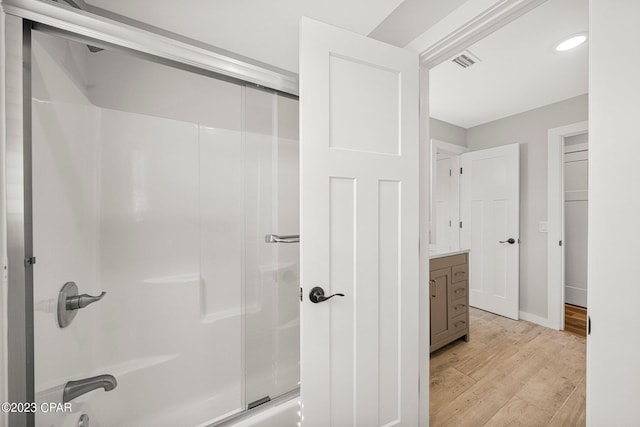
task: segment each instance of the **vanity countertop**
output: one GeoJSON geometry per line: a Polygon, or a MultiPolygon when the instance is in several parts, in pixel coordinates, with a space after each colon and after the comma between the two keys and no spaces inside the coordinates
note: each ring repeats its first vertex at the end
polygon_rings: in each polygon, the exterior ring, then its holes
{"type": "Polygon", "coordinates": [[[470,252],[470,250],[466,249],[463,249],[459,250],[444,252],[430,252],[429,257],[431,259],[441,258],[444,257],[456,255],[470,252]]]}

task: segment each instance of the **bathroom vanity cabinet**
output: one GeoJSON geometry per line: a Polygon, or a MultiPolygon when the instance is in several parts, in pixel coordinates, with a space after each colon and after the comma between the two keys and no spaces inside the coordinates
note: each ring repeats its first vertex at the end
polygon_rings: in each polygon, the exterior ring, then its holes
{"type": "Polygon", "coordinates": [[[469,340],[468,282],[468,251],[463,251],[450,254],[438,254],[430,257],[430,279],[429,283],[430,301],[430,352],[434,351],[457,339],[464,337],[465,341],[469,340]]]}

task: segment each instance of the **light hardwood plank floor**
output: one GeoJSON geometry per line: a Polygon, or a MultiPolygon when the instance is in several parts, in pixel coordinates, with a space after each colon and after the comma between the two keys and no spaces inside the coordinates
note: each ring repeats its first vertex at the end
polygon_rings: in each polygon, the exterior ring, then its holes
{"type": "Polygon", "coordinates": [[[585,366],[586,342],[584,338],[573,334],[553,330],[525,321],[515,321],[476,309],[470,308],[470,342],[459,340],[431,354],[430,417],[430,426],[474,427],[485,426],[502,426],[569,427],[585,425],[585,366]]]}
{"type": "Polygon", "coordinates": [[[585,308],[572,305],[568,304],[565,304],[565,331],[574,333],[582,337],[586,337],[587,331],[587,309],[585,308]]]}

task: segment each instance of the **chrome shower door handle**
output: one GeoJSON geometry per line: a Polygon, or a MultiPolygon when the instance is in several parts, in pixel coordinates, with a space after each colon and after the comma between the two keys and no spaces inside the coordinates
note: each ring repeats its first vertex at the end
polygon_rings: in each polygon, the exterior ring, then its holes
{"type": "Polygon", "coordinates": [[[312,288],[309,294],[309,298],[311,302],[316,303],[322,302],[327,300],[336,296],[339,296],[344,297],[345,295],[341,293],[339,293],[333,294],[329,296],[325,296],[325,294],[323,288],[316,286],[316,287],[312,288]]]}
{"type": "Polygon", "coordinates": [[[281,236],[274,234],[267,234],[265,237],[265,242],[268,243],[298,243],[300,240],[299,235],[285,235],[281,236]]]}

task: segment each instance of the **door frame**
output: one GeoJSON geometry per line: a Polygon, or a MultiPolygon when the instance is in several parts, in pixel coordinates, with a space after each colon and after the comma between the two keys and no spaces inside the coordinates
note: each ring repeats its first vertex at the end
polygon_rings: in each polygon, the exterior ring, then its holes
{"type": "MultiPolygon", "coordinates": [[[[283,70],[266,68],[238,55],[229,58],[229,52],[217,53],[215,47],[175,40],[167,35],[155,34],[147,29],[134,27],[87,13],[78,12],[60,4],[27,0],[3,0],[0,19],[13,16],[25,21],[41,22],[50,27],[87,37],[111,47],[120,45],[129,50],[138,51],[209,73],[214,73],[251,81],[266,80],[267,86],[286,93],[297,94],[297,77],[283,70]],[[237,67],[238,63],[246,67],[240,75],[233,75],[234,69],[228,63],[237,67]]],[[[419,197],[420,233],[420,283],[427,283],[429,279],[430,134],[428,101],[429,97],[429,70],[548,0],[468,0],[418,38],[419,48],[412,42],[410,47],[420,52],[420,193],[419,197]]],[[[33,335],[32,325],[22,311],[32,306],[31,288],[23,276],[9,273],[8,278],[2,281],[2,290],[6,296],[9,281],[25,292],[7,296],[1,315],[7,320],[6,307],[18,307],[18,314],[11,314],[13,331],[27,331],[26,335],[9,335],[5,326],[0,332],[0,351],[13,356],[0,367],[1,372],[19,372],[19,379],[0,385],[0,389],[8,391],[6,397],[20,397],[15,401],[25,401],[26,397],[33,394],[33,364],[25,369],[24,362],[33,356],[24,341],[33,335]]],[[[429,303],[427,286],[420,286],[420,358],[426,362],[421,365],[419,382],[422,386],[420,404],[420,426],[429,426],[429,303]]],[[[30,224],[9,224],[5,217],[0,229],[3,248],[8,244],[8,236],[30,234],[30,224]]],[[[22,129],[29,117],[11,117],[15,109],[24,105],[0,98],[3,120],[10,118],[13,126],[22,129]]],[[[24,257],[6,254],[9,271],[24,268],[24,257]]],[[[23,87],[22,74],[13,73],[5,76],[5,86],[23,87]]],[[[22,52],[22,40],[5,40],[5,51],[22,52]]],[[[6,156],[7,135],[4,131],[0,135],[0,146],[3,150],[2,157],[6,156]]],[[[0,165],[0,176],[6,176],[7,166],[4,161],[0,165]]],[[[22,413],[27,425],[32,425],[34,419],[22,413]]],[[[22,169],[19,173],[21,179],[27,178],[28,170],[22,169]]],[[[24,251],[24,238],[19,238],[18,249],[24,251]]],[[[22,61],[24,54],[15,56],[12,61],[22,61]]],[[[6,215],[7,207],[3,205],[1,218],[6,215]]],[[[0,421],[6,418],[6,414],[0,414],[0,421]]]]}
{"type": "MultiPolygon", "coordinates": [[[[548,0],[467,0],[466,2],[412,42],[408,47],[420,51],[420,130],[419,134],[420,146],[419,154],[420,170],[419,206],[420,224],[420,268],[419,277],[420,283],[429,283],[429,244],[431,192],[430,182],[431,170],[431,151],[430,140],[431,136],[429,106],[429,70],[450,58],[542,4],[548,0]]],[[[419,389],[420,395],[419,421],[421,427],[429,427],[429,405],[430,363],[429,359],[430,327],[429,286],[420,286],[420,317],[421,324],[419,357],[425,361],[420,367],[419,389]]]]}
{"type": "Polygon", "coordinates": [[[565,265],[564,246],[559,243],[564,243],[564,144],[565,138],[584,133],[588,131],[588,121],[583,121],[560,127],[548,129],[548,214],[547,218],[548,226],[547,246],[548,266],[547,284],[548,308],[547,326],[559,330],[564,330],[564,305],[565,291],[564,287],[565,265]]]}

